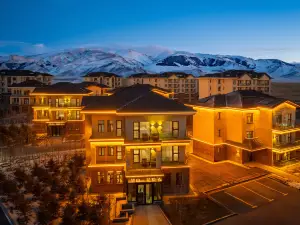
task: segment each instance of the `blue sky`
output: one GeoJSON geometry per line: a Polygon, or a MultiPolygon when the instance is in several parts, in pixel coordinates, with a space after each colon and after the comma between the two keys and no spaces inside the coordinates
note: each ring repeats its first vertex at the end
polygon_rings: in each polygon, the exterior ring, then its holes
{"type": "Polygon", "coordinates": [[[300,62],[300,1],[279,0],[223,1],[216,0],[212,1],[191,0],[187,1],[153,0],[71,0],[2,0],[0,4],[1,8],[0,19],[1,23],[0,36],[0,54],[29,54],[42,53],[54,50],[93,45],[104,46],[115,44],[130,46],[157,45],[173,49],[205,53],[242,55],[257,58],[277,58],[291,62],[295,61],[300,62]]]}

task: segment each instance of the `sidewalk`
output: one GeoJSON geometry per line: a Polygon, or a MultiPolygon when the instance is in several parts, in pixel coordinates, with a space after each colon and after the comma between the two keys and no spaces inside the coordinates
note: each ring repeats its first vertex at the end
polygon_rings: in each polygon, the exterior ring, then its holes
{"type": "Polygon", "coordinates": [[[158,205],[144,205],[142,206],[138,206],[136,207],[133,219],[133,225],[171,225],[171,224],[163,212],[158,205]]]}
{"type": "Polygon", "coordinates": [[[270,166],[261,164],[256,162],[250,162],[245,164],[245,165],[251,167],[256,167],[270,172],[276,175],[287,179],[291,181],[293,181],[300,182],[300,177],[298,177],[296,176],[281,170],[275,167],[270,166]]]}

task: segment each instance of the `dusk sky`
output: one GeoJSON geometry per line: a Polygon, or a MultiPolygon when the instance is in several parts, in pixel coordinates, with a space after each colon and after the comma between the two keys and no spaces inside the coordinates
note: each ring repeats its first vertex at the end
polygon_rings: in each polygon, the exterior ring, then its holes
{"type": "Polygon", "coordinates": [[[256,58],[278,58],[289,62],[300,61],[300,1],[277,1],[263,0],[241,1],[203,1],[199,0],[193,1],[150,0],[146,1],[128,0],[106,0],[29,0],[2,0],[0,4],[1,8],[0,19],[1,23],[0,38],[0,55],[15,54],[33,54],[75,47],[92,46],[105,46],[116,45],[134,46],[157,45],[172,49],[203,53],[241,55],[256,58]]]}

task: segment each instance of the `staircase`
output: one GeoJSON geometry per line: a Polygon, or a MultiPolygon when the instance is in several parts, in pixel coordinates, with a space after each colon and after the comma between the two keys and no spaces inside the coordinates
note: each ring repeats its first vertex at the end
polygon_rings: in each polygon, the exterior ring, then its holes
{"type": "Polygon", "coordinates": [[[125,196],[123,197],[118,197],[114,200],[116,201],[115,206],[115,216],[112,221],[113,224],[124,224],[128,225],[132,224],[132,215],[134,214],[135,208],[133,204],[127,202],[127,197],[125,196]]]}

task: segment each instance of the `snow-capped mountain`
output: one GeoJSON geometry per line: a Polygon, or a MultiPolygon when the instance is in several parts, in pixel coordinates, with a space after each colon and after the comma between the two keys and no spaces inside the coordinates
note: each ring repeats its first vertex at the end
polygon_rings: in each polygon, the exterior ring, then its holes
{"type": "Polygon", "coordinates": [[[75,80],[88,73],[97,71],[110,72],[125,76],[136,73],[159,73],[169,71],[181,71],[197,75],[201,75],[209,73],[220,72],[228,70],[253,70],[259,72],[266,72],[274,78],[278,80],[285,80],[300,81],[300,63],[288,63],[275,59],[254,59],[241,56],[221,55],[214,55],[170,50],[162,47],[148,46],[149,47],[125,48],[78,48],[44,54],[28,56],[23,56],[13,55],[9,57],[5,56],[0,56],[0,69],[23,69],[41,72],[49,73],[57,76],[57,78],[64,79],[75,80]]]}

